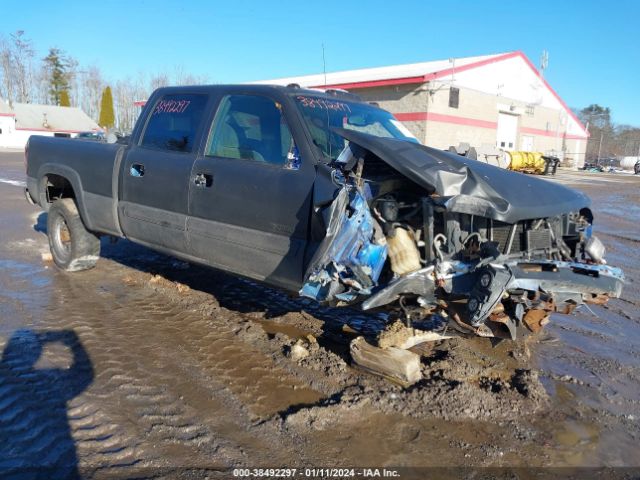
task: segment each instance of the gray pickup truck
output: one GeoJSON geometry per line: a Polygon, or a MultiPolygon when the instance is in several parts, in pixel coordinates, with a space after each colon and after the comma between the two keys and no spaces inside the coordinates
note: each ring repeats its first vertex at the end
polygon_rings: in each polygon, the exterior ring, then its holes
{"type": "Polygon", "coordinates": [[[94,267],[100,255],[100,235],[122,237],[179,258],[257,280],[330,305],[356,305],[365,310],[385,311],[388,316],[442,328],[446,324],[463,333],[514,339],[519,331],[538,331],[552,311],[568,312],[584,302],[601,302],[620,295],[624,278],[621,270],[605,264],[603,244],[592,234],[593,217],[586,196],[569,188],[421,145],[391,114],[346,92],[302,89],[296,86],[221,85],[159,89],[150,97],[127,143],[113,144],[31,136],[27,149],[27,198],[48,211],[48,237],[54,261],[62,270],[77,271],[94,267]]]}

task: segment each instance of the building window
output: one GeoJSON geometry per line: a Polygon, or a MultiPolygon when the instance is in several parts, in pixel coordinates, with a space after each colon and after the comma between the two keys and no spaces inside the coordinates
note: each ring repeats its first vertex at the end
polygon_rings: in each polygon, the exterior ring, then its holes
{"type": "Polygon", "coordinates": [[[2,129],[0,127],[0,134],[2,134],[2,129]]]}
{"type": "Polygon", "coordinates": [[[454,108],[459,108],[459,88],[454,87],[450,87],[449,94],[449,107],[454,108]]]}
{"type": "Polygon", "coordinates": [[[527,116],[533,117],[535,112],[535,108],[534,105],[527,105],[525,109],[525,112],[527,116]]]}

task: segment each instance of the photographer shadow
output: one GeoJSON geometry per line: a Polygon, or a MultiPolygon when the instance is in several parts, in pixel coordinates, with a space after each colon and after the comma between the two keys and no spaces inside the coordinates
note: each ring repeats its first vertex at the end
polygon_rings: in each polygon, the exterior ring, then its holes
{"type": "Polygon", "coordinates": [[[15,330],[5,347],[0,362],[0,477],[5,478],[79,478],[77,454],[67,415],[67,403],[86,389],[93,380],[93,369],[89,356],[75,333],[69,330],[39,332],[27,329],[15,330]],[[48,344],[60,344],[67,348],[71,356],[68,368],[38,368],[37,364],[48,344]]]}

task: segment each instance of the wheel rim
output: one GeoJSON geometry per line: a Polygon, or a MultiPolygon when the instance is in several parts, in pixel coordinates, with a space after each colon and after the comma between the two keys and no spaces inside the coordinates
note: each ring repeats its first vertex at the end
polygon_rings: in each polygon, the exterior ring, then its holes
{"type": "Polygon", "coordinates": [[[53,248],[61,259],[66,261],[71,256],[71,236],[70,231],[65,219],[61,216],[57,216],[54,223],[53,239],[53,248]]]}

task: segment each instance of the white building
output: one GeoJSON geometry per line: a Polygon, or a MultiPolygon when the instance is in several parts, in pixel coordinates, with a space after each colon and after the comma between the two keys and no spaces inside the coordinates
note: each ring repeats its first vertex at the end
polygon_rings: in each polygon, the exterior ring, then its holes
{"type": "Polygon", "coordinates": [[[366,100],[375,101],[402,121],[423,144],[444,149],[464,142],[476,147],[488,146],[506,150],[538,151],[559,156],[569,165],[578,167],[584,163],[588,133],[585,128],[523,53],[518,51],[506,53],[409,64],[267,80],[253,83],[286,85],[292,83],[305,87],[346,89],[358,94],[366,100]]]}
{"type": "Polygon", "coordinates": [[[79,108],[32,104],[15,103],[11,106],[0,98],[0,148],[24,148],[28,139],[32,135],[71,137],[81,132],[101,130],[98,125],[79,108]]]}

